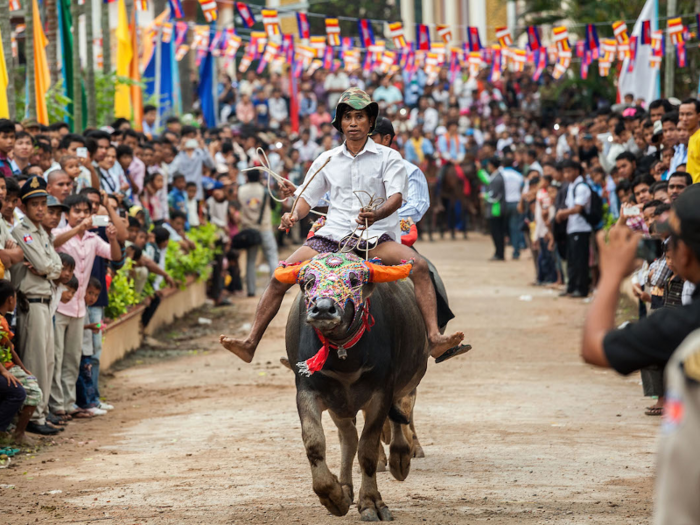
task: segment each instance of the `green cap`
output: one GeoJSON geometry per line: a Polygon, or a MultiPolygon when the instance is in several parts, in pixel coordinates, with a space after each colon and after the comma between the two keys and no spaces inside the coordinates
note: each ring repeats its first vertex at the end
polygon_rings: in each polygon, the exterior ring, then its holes
{"type": "Polygon", "coordinates": [[[369,107],[370,115],[374,117],[374,124],[370,130],[370,134],[373,131],[376,124],[379,108],[377,103],[372,101],[368,94],[364,91],[356,87],[352,87],[343,92],[336,106],[336,112],[332,124],[336,129],[342,133],[340,122],[342,120],[342,116],[346,109],[362,110],[369,107]]]}

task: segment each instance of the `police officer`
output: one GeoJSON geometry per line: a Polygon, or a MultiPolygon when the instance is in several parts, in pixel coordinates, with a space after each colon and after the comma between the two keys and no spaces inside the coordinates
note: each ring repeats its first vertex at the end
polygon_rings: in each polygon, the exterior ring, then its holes
{"type": "Polygon", "coordinates": [[[37,408],[26,431],[44,435],[56,434],[58,430],[46,424],[47,410],[53,375],[54,356],[53,325],[49,306],[54,289],[53,281],[60,276],[62,265],[61,260],[53,246],[53,239],[42,226],[42,221],[47,209],[47,199],[46,182],[42,177],[32,176],[26,182],[20,191],[21,209],[25,215],[12,231],[12,235],[24,254],[24,260],[12,267],[12,282],[21,299],[18,303],[18,317],[17,321],[19,340],[18,353],[25,364],[35,375],[42,392],[42,402],[37,408]]]}
{"type": "Polygon", "coordinates": [[[615,314],[621,281],[633,270],[638,241],[642,237],[623,226],[616,226],[611,230],[609,243],[605,243],[601,232],[599,236],[601,275],[597,294],[586,319],[582,351],[584,360],[597,366],[610,367],[625,375],[651,365],[666,367],[667,400],[664,408],[665,416],[657,476],[655,524],[700,524],[700,455],[697,448],[700,428],[700,183],[685,189],[673,204],[668,221],[664,225],[670,234],[668,246],[674,269],[678,275],[695,286],[691,304],[675,308],[662,308],[656,313],[622,329],[614,330],[615,314]]]}

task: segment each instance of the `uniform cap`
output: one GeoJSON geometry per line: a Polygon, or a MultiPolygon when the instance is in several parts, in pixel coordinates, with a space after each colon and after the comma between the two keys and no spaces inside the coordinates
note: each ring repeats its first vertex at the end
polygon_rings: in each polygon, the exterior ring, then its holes
{"type": "Polygon", "coordinates": [[[49,194],[47,197],[47,207],[59,207],[63,209],[64,211],[68,211],[69,207],[62,203],[54,196],[49,194]]]}
{"type": "Polygon", "coordinates": [[[45,197],[49,195],[46,190],[47,184],[44,178],[39,176],[31,176],[22,187],[20,193],[20,199],[24,202],[30,199],[38,197],[45,197]]]}

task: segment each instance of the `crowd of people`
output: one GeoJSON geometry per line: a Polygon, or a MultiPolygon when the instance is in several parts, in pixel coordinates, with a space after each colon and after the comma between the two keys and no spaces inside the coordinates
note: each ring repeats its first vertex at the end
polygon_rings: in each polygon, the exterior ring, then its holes
{"type": "MultiPolygon", "coordinates": [[[[77,134],[64,121],[45,126],[33,121],[0,120],[0,259],[4,273],[0,286],[3,362],[0,379],[0,432],[14,425],[14,438],[23,443],[32,441],[24,432],[54,436],[73,419],[101,416],[113,408],[99,395],[99,364],[111,278],[130,259],[134,287],[139,295],[151,284],[156,294],[145,296],[144,327],[158,308],[160,290],[177,285],[167,271],[169,244],[186,253],[195,246],[188,233],[206,223],[215,225],[220,233],[208,293],[216,305],[228,304],[233,296],[256,296],[256,272],[272,274],[284,244],[299,244],[320,226],[308,217],[291,226],[289,235],[277,228],[295,200],[269,171],[299,187],[316,159],[343,143],[343,136],[332,123],[340,96],[350,88],[361,88],[378,104],[379,114],[372,140],[401,152],[408,172],[409,194],[399,212],[402,233],[418,237],[479,230],[491,233],[494,245],[493,261],[505,261],[507,240],[515,260],[528,251],[533,259],[533,285],[557,287],[568,298],[586,298],[599,283],[598,252],[592,234],[617,223],[651,238],[669,237],[655,226],[666,221],[676,198],[700,177],[699,103],[696,99],[637,101],[630,95],[617,105],[601,99],[594,115],[558,116],[555,90],[549,77],[538,83],[525,74],[506,72],[498,82],[458,75],[451,83],[444,69],[436,83],[428,86],[423,72],[388,74],[319,70],[300,79],[297,101],[290,101],[288,79],[274,74],[262,79],[251,72],[235,83],[223,73],[219,82],[220,126],[207,129],[199,112],[158,122],[157,108],[146,105],[139,132],[126,118],[77,134]],[[291,110],[298,110],[299,129],[293,130],[291,110]],[[239,267],[239,255],[246,252],[246,269],[239,267]]],[[[676,274],[666,242],[636,277],[634,288],[640,303],[640,314],[689,302],[695,286],[676,274]]],[[[661,414],[663,399],[662,367],[644,371],[644,392],[659,399],[646,413],[661,414]]]]}

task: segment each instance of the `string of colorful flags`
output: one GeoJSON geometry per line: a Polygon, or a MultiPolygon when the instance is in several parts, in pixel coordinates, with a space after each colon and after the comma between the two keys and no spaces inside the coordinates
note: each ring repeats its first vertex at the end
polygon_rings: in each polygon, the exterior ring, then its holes
{"type": "MultiPolygon", "coordinates": [[[[668,18],[666,30],[652,30],[650,19],[643,21],[641,36],[629,36],[625,20],[612,22],[613,38],[599,38],[597,28],[602,23],[585,25],[585,37],[571,44],[567,26],[552,27],[551,45],[543,45],[539,26],[526,26],[527,43],[524,49],[515,46],[513,36],[507,27],[494,28],[498,44],[484,46],[477,27],[465,26],[466,41],[460,46],[455,43],[452,25],[433,25],[439,41],[431,41],[430,25],[417,23],[415,41],[408,43],[403,22],[386,22],[388,36],[393,47],[387,46],[387,41],[375,37],[372,19],[356,19],[359,37],[341,36],[340,21],[349,17],[325,17],[325,35],[311,35],[308,17],[324,15],[296,12],[297,34],[282,34],[278,10],[251,6],[242,1],[219,2],[232,4],[245,28],[251,30],[237,65],[238,72],[245,73],[257,59],[257,74],[269,69],[280,72],[287,63],[296,77],[305,72],[311,74],[321,68],[332,71],[361,68],[365,71],[377,70],[382,73],[405,71],[412,77],[420,68],[427,74],[429,85],[437,80],[440,69],[447,64],[451,81],[466,67],[471,77],[485,68],[489,68],[489,79],[496,82],[504,70],[521,71],[529,64],[533,66],[533,78],[538,81],[548,64],[553,64],[554,79],[561,78],[571,66],[573,59],[580,59],[580,76],[587,79],[590,66],[597,60],[599,76],[608,76],[614,62],[627,60],[627,69],[630,73],[637,65],[637,53],[641,46],[651,46],[649,67],[660,68],[666,45],[665,31],[674,47],[677,66],[682,68],[687,66],[687,43],[694,35],[680,17],[668,18]],[[252,30],[260,21],[264,31],[252,30]]],[[[231,27],[220,29],[176,20],[184,16],[181,0],[168,0],[171,20],[152,24],[145,31],[155,44],[159,38],[167,44],[174,40],[175,59],[180,61],[191,51],[195,52],[197,65],[209,53],[232,64],[245,40],[231,27]]],[[[217,21],[218,9],[216,0],[198,0],[206,21],[211,24],[217,21]]],[[[139,12],[148,10],[148,0],[135,0],[135,7],[139,12]]],[[[20,0],[9,0],[10,12],[20,8],[20,0]]],[[[700,28],[700,14],[693,17],[700,28]]],[[[17,46],[13,39],[13,52],[17,46]]]]}

